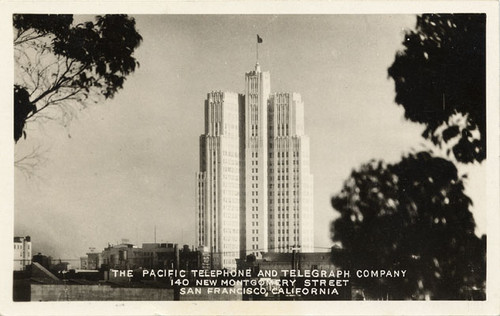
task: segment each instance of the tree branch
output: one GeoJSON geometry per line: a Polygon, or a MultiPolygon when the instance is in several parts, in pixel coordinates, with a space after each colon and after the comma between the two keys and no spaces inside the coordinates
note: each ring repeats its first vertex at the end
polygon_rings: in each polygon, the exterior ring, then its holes
{"type": "Polygon", "coordinates": [[[46,158],[44,158],[44,153],[48,150],[40,151],[40,147],[36,146],[31,149],[31,151],[24,155],[20,158],[14,160],[14,166],[27,178],[32,178],[35,174],[35,170],[39,167],[46,162],[46,158]]]}
{"type": "MultiPolygon", "coordinates": [[[[45,36],[49,33],[38,33],[39,35],[31,37],[27,36],[23,39],[22,40],[18,40],[19,38],[14,41],[14,45],[19,45],[29,41],[44,37],[45,36]]],[[[34,31],[30,34],[34,34],[38,32],[34,31]]]]}

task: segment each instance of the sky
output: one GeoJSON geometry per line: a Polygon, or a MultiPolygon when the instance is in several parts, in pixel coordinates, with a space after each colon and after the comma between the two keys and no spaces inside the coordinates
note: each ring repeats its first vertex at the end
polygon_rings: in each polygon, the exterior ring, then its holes
{"type": "MultiPolygon", "coordinates": [[[[94,247],[98,252],[109,244],[116,244],[127,238],[132,243],[154,242],[156,226],[156,241],[194,245],[195,219],[195,177],[199,164],[199,137],[203,131],[204,100],[208,92],[215,90],[243,93],[245,72],[253,70],[256,62],[256,33],[264,40],[259,46],[259,61],[262,70],[271,72],[271,92],[297,92],[301,94],[305,112],[305,133],[310,137],[311,171],[314,177],[315,251],[326,251],[331,245],[329,225],[339,215],[330,205],[331,197],[338,192],[353,169],[374,158],[396,163],[406,153],[432,147],[420,136],[425,127],[404,120],[402,108],[394,103],[394,84],[387,74],[387,68],[392,64],[397,50],[401,49],[404,31],[415,26],[415,15],[136,15],[137,28],[144,41],[134,54],[141,66],[127,79],[124,88],[114,98],[78,111],[78,115],[65,127],[55,120],[42,124],[32,123],[27,126],[27,138],[15,144],[15,155],[19,157],[35,148],[41,157],[31,177],[15,168],[15,198],[14,234],[32,236],[34,251],[58,258],[75,260],[94,247]]],[[[485,165],[459,166],[459,172],[469,174],[465,191],[474,201],[473,209],[478,234],[486,233],[485,196],[484,189],[485,165]]]]}

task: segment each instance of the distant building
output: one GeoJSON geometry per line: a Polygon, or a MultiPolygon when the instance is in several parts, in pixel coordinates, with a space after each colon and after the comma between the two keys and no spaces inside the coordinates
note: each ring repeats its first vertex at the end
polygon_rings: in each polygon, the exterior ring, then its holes
{"type": "Polygon", "coordinates": [[[32,262],[35,263],[35,262],[40,264],[41,265],[45,268],[50,270],[52,267],[52,257],[43,255],[41,253],[37,253],[39,254],[33,256],[32,262]]]}
{"type": "Polygon", "coordinates": [[[130,269],[135,267],[137,257],[142,257],[142,251],[132,244],[121,244],[117,245],[111,245],[105,248],[102,252],[102,264],[103,264],[110,268],[119,269],[130,269]]]}
{"type": "MultiPolygon", "coordinates": [[[[102,266],[111,269],[137,269],[141,268],[152,269],[174,268],[176,259],[176,250],[177,244],[171,243],[143,243],[141,248],[131,244],[127,244],[111,245],[105,248],[100,254],[94,253],[88,253],[88,269],[98,269],[102,266]]],[[[186,244],[182,249],[178,248],[179,260],[179,264],[182,269],[201,268],[203,260],[210,262],[210,257],[206,258],[207,254],[201,251],[197,251],[191,250],[186,244]]]]}
{"type": "Polygon", "coordinates": [[[72,268],[69,262],[64,262],[60,259],[59,258],[58,262],[52,264],[51,266],[51,270],[59,272],[67,271],[71,269],[72,268]]]}
{"type": "MultiPolygon", "coordinates": [[[[340,269],[332,262],[333,256],[338,258],[343,257],[345,260],[345,252],[341,249],[332,248],[331,252],[318,252],[302,253],[298,252],[286,253],[278,253],[274,252],[262,253],[262,258],[256,258],[251,254],[244,260],[238,260],[238,269],[251,269],[256,277],[260,271],[264,275],[269,275],[267,272],[276,271],[281,272],[269,279],[282,280],[293,280],[296,287],[304,287],[304,280],[308,279],[324,280],[327,285],[329,280],[349,280],[350,273],[340,269]],[[339,273],[336,277],[319,277],[314,276],[305,278],[299,275],[312,271],[322,271],[339,273]],[[291,276],[288,271],[296,271],[297,276],[291,276]],[[285,270],[289,274],[283,274],[285,270]]],[[[330,286],[317,287],[317,291],[325,292],[321,294],[310,292],[299,294],[293,294],[293,289],[285,289],[283,285],[274,285],[282,288],[278,297],[274,296],[263,297],[255,296],[245,296],[244,299],[256,300],[267,299],[273,299],[288,300],[292,299],[307,300],[350,300],[354,289],[350,281],[346,285],[337,288],[338,293],[334,293],[329,290],[330,286]]]]}
{"type": "Polygon", "coordinates": [[[87,269],[94,270],[95,270],[99,269],[103,261],[102,258],[102,253],[98,253],[90,252],[91,253],[87,253],[87,269]]]}
{"type": "MultiPolygon", "coordinates": [[[[299,252],[285,253],[275,253],[270,252],[266,253],[262,253],[262,257],[253,260],[248,257],[247,260],[238,260],[238,269],[256,268],[259,270],[297,270],[301,271],[308,270],[336,270],[337,268],[332,261],[332,252],[317,252],[303,253],[299,252]]],[[[344,256],[343,251],[335,249],[333,253],[337,256],[344,256]]]]}
{"type": "Polygon", "coordinates": [[[88,257],[80,257],[80,269],[84,269],[85,270],[89,269],[88,266],[88,257]]]}
{"type": "Polygon", "coordinates": [[[173,264],[169,259],[174,257],[175,245],[174,243],[143,243],[141,248],[142,254],[142,259],[137,261],[139,267],[156,268],[173,268],[173,264]]]}
{"type": "Polygon", "coordinates": [[[31,261],[32,255],[32,245],[30,235],[25,237],[14,237],[14,271],[19,271],[26,270],[26,266],[31,265],[32,259],[31,261]]]}

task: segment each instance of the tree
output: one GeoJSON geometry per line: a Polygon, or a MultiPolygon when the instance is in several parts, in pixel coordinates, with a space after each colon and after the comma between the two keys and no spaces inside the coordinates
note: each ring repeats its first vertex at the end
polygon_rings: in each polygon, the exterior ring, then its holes
{"type": "Polygon", "coordinates": [[[332,205],[340,213],[340,217],[332,223],[332,240],[341,242],[349,260],[336,260],[336,264],[349,269],[407,269],[406,278],[363,278],[358,280],[369,296],[376,298],[409,299],[421,299],[427,295],[434,299],[468,299],[473,294],[480,293],[479,297],[484,299],[486,246],[484,237],[480,240],[474,233],[475,223],[469,207],[473,203],[464,193],[463,179],[458,177],[457,170],[453,163],[445,159],[432,157],[428,152],[421,152],[403,157],[401,162],[394,164],[373,161],[352,172],[351,176],[345,181],[342,191],[332,198],[332,205]]]}
{"type": "Polygon", "coordinates": [[[25,126],[28,121],[38,119],[52,119],[60,114],[65,121],[71,119],[74,105],[83,106],[90,100],[96,102],[101,98],[112,98],[118,90],[122,88],[126,77],[135,70],[138,65],[133,53],[143,39],[135,28],[135,20],[125,15],[111,15],[97,16],[94,22],[90,21],[73,25],[73,15],[45,15],[15,14],[13,20],[15,32],[14,37],[15,59],[14,108],[14,139],[16,143],[22,136],[26,137],[25,126]]]}
{"type": "Polygon", "coordinates": [[[393,64],[388,70],[388,74],[395,80],[396,102],[404,107],[406,118],[414,122],[425,124],[426,128],[422,136],[432,141],[435,145],[446,146],[449,154],[451,149],[457,161],[465,163],[480,162],[486,158],[486,93],[485,32],[486,18],[485,14],[426,14],[417,17],[416,31],[407,32],[403,44],[406,49],[397,53],[393,64]]]}

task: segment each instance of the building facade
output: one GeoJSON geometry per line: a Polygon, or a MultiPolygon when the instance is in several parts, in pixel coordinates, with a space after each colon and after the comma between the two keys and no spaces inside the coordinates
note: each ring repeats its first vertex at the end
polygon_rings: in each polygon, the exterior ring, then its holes
{"type": "Polygon", "coordinates": [[[295,251],[284,253],[272,252],[262,253],[260,259],[254,258],[238,259],[238,269],[245,270],[250,268],[256,278],[260,271],[268,282],[270,277],[274,282],[269,282],[263,287],[268,287],[269,295],[265,296],[259,295],[244,295],[243,300],[346,300],[350,300],[361,288],[356,285],[352,286],[351,282],[345,282],[343,286],[337,287],[337,292],[329,291],[330,285],[327,285],[329,281],[334,282],[338,280],[351,280],[351,274],[348,270],[344,270],[334,264],[334,258],[342,260],[346,260],[347,255],[342,249],[336,248],[331,248],[330,252],[299,252],[295,251]],[[334,272],[336,276],[321,277],[317,275],[319,271],[327,272],[329,273],[334,272]],[[315,279],[315,285],[311,285],[305,286],[304,282],[307,278],[309,282],[315,279]],[[299,293],[293,291],[293,287],[307,288],[299,293]],[[295,271],[298,276],[291,276],[289,271],[295,271]],[[304,273],[311,273],[313,274],[304,278],[304,273]],[[285,280],[290,280],[287,286],[283,281],[285,280]],[[319,281],[323,279],[324,285],[320,285],[319,281]],[[315,288],[316,292],[307,290],[315,288]],[[273,271],[279,272],[273,276],[273,271]]]}
{"type": "Polygon", "coordinates": [[[27,266],[31,265],[32,259],[32,245],[30,235],[25,237],[14,237],[14,271],[20,271],[25,270],[27,266]]]}
{"type": "MultiPolygon", "coordinates": [[[[181,248],[178,244],[172,243],[143,243],[141,247],[128,243],[123,243],[116,245],[110,245],[99,253],[87,253],[87,269],[175,269],[178,260],[179,268],[187,270],[194,269],[200,269],[203,265],[204,257],[210,256],[201,249],[191,249],[186,244],[181,248]]],[[[209,257],[206,261],[210,261],[209,257]]]]}
{"type": "Polygon", "coordinates": [[[102,257],[102,253],[90,252],[88,253],[87,254],[87,269],[94,270],[98,270],[103,262],[102,257]]]}
{"type": "Polygon", "coordinates": [[[245,167],[242,173],[241,177],[245,184],[244,192],[246,204],[241,217],[243,229],[241,233],[242,238],[240,247],[243,255],[268,251],[268,205],[267,201],[268,191],[268,179],[267,175],[268,155],[268,141],[267,137],[268,129],[268,122],[267,107],[270,91],[270,76],[269,72],[261,72],[259,64],[257,64],[254,71],[249,72],[245,74],[245,91],[244,100],[245,134],[241,139],[242,145],[245,149],[245,167]]]}
{"type": "Polygon", "coordinates": [[[240,243],[240,157],[240,147],[239,140],[240,136],[239,113],[240,99],[238,95],[234,93],[217,91],[209,93],[205,102],[205,132],[200,138],[200,170],[197,174],[197,241],[199,245],[206,246],[211,254],[212,266],[219,266],[235,269],[236,265],[235,259],[239,257],[240,243]]]}
{"type": "Polygon", "coordinates": [[[80,257],[80,269],[85,270],[89,269],[88,258],[89,257],[80,257]]]}
{"type": "Polygon", "coordinates": [[[269,228],[269,252],[290,252],[294,249],[303,252],[314,252],[313,227],[313,179],[310,172],[309,139],[304,133],[304,106],[300,95],[296,93],[277,93],[270,96],[268,112],[269,117],[268,122],[269,133],[268,148],[269,161],[268,166],[269,192],[268,196],[269,228]]]}
{"type": "Polygon", "coordinates": [[[227,92],[210,92],[205,103],[205,132],[200,138],[200,170],[197,174],[196,207],[196,228],[198,245],[208,247],[212,255],[212,268],[236,269],[236,259],[251,254],[258,256],[263,252],[290,252],[295,249],[304,252],[313,252],[313,180],[309,166],[309,141],[304,128],[304,105],[298,93],[271,93],[270,72],[262,72],[257,62],[255,69],[245,74],[245,92],[239,95],[227,92]]]}
{"type": "Polygon", "coordinates": [[[32,259],[32,263],[38,263],[45,268],[50,270],[52,267],[52,257],[50,256],[42,255],[41,253],[37,253],[39,254],[33,255],[32,259]]]}

